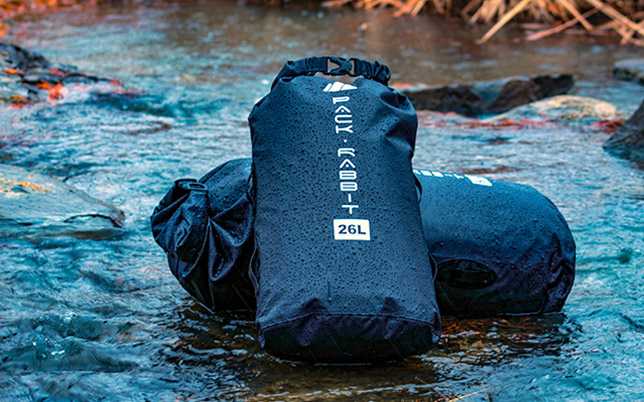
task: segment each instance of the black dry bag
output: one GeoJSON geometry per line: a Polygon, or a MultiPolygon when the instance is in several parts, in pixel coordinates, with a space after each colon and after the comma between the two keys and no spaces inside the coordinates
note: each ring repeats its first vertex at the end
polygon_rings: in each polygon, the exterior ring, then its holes
{"type": "Polygon", "coordinates": [[[171,271],[186,290],[207,308],[214,311],[255,309],[255,299],[253,287],[248,276],[249,259],[252,252],[252,216],[247,194],[249,160],[238,159],[217,167],[198,181],[191,179],[178,180],[155,209],[151,218],[152,233],[156,241],[166,253],[171,271]]]}
{"type": "Polygon", "coordinates": [[[380,63],[333,57],[314,57],[286,63],[273,83],[271,92],[256,104],[249,117],[252,143],[253,175],[251,195],[255,216],[254,234],[255,248],[251,269],[256,279],[257,311],[260,345],[272,354],[287,358],[320,362],[363,362],[394,359],[427,351],[440,337],[440,320],[433,287],[434,274],[424,240],[414,176],[411,167],[417,122],[415,111],[405,96],[388,87],[389,69],[380,63]],[[316,74],[361,76],[349,84],[312,76],[316,74]]]}
{"type": "MultiPolygon", "coordinates": [[[[415,173],[425,193],[420,204],[422,220],[426,228],[425,239],[440,268],[436,283],[438,304],[442,315],[485,316],[545,314],[560,311],[572,287],[575,263],[575,243],[566,221],[552,202],[530,186],[487,179],[483,177],[417,169],[415,173]]],[[[208,189],[209,202],[197,204],[177,187],[185,188],[185,181],[174,185],[156,210],[152,218],[153,232],[158,243],[166,250],[172,270],[187,290],[203,304],[214,311],[244,308],[255,310],[254,292],[247,276],[249,259],[248,254],[253,247],[251,238],[252,208],[246,196],[245,184],[251,172],[251,159],[236,159],[216,168],[200,180],[208,189]],[[199,250],[197,254],[205,256],[193,265],[177,260],[185,243],[174,240],[188,238],[188,230],[203,248],[218,251],[215,258],[206,258],[210,253],[199,250]],[[219,221],[218,226],[240,236],[236,242],[241,247],[229,242],[218,249],[209,245],[217,244],[216,231],[207,231],[200,223],[206,218],[219,221]],[[189,208],[179,208],[185,202],[189,208]]],[[[432,288],[432,283],[422,285],[432,288]]]]}
{"type": "Polygon", "coordinates": [[[438,266],[436,285],[437,297],[442,315],[481,316],[542,314],[560,311],[572,287],[575,269],[575,242],[564,218],[552,202],[530,186],[491,180],[482,177],[425,170],[414,170],[422,183],[423,193],[421,207],[427,245],[438,266]]]}

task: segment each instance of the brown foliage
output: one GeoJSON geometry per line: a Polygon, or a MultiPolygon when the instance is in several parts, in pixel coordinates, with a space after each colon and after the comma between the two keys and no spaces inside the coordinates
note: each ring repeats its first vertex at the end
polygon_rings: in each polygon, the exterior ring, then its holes
{"type": "Polygon", "coordinates": [[[561,32],[579,24],[587,31],[593,34],[599,34],[612,29],[622,37],[621,44],[644,45],[644,0],[470,0],[465,4],[452,0],[329,0],[322,4],[333,7],[349,4],[359,8],[394,7],[397,15],[407,14],[416,15],[423,9],[428,9],[441,14],[449,14],[456,5],[462,5],[460,12],[464,19],[471,23],[496,23],[480,40],[480,43],[486,42],[507,23],[516,19],[547,24],[545,28],[528,36],[527,40],[535,40],[561,32]],[[587,19],[596,14],[603,15],[608,22],[594,27],[587,19]]]}
{"type": "MultiPolygon", "coordinates": [[[[459,12],[465,20],[471,23],[496,23],[480,40],[481,43],[486,42],[507,23],[515,19],[548,24],[542,29],[530,33],[525,40],[537,40],[569,29],[579,24],[588,32],[595,35],[613,31],[622,37],[620,43],[644,46],[644,0],[328,0],[321,4],[328,7],[339,7],[347,5],[367,9],[389,7],[395,8],[395,15],[417,15],[421,10],[426,9],[444,15],[449,15],[453,12],[459,12]],[[596,14],[603,15],[608,22],[594,27],[587,19],[596,14]]],[[[9,19],[21,14],[47,12],[52,12],[58,9],[79,4],[95,4],[102,0],[0,0],[0,21],[9,19]]],[[[4,35],[9,26],[4,22],[0,22],[0,37],[4,35]]],[[[263,0],[268,4],[283,3],[283,0],[263,0]]]]}
{"type": "MultiPolygon", "coordinates": [[[[53,12],[61,8],[67,7],[82,3],[94,4],[100,0],[0,0],[0,21],[4,20],[8,20],[22,14],[29,14],[49,12],[53,12]]],[[[0,22],[0,37],[4,35],[8,29],[8,24],[4,22],[0,22]]]]}

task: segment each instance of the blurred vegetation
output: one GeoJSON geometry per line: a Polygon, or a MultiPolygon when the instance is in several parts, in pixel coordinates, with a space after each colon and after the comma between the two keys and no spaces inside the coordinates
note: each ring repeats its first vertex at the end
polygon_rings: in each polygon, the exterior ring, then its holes
{"type": "Polygon", "coordinates": [[[575,29],[580,26],[589,35],[604,35],[615,32],[621,36],[620,44],[631,44],[644,46],[644,0],[327,0],[323,4],[330,7],[351,5],[357,8],[370,9],[388,7],[394,8],[396,15],[415,15],[425,10],[449,17],[460,16],[469,23],[477,23],[494,24],[479,42],[485,42],[510,21],[529,22],[523,26],[533,31],[526,40],[537,40],[570,29],[575,29]]]}
{"type": "MultiPolygon", "coordinates": [[[[456,17],[472,24],[480,23],[493,25],[479,41],[483,43],[490,39],[495,33],[510,21],[521,22],[523,28],[529,31],[526,39],[530,41],[539,39],[568,30],[572,33],[584,32],[590,35],[607,35],[617,33],[621,38],[620,43],[644,46],[644,0],[326,0],[321,3],[326,7],[351,7],[363,9],[392,8],[396,16],[409,15],[417,15],[421,12],[438,14],[449,18],[456,17]]],[[[8,21],[20,14],[51,12],[61,8],[81,4],[91,5],[103,0],[0,0],[0,37],[4,34],[8,28],[8,21]]],[[[264,4],[284,6],[286,2],[297,3],[299,0],[254,0],[264,4]]]]}
{"type": "Polygon", "coordinates": [[[0,37],[4,35],[8,29],[10,20],[19,15],[52,12],[64,7],[68,7],[82,3],[87,4],[95,4],[100,0],[0,0],[0,37]]]}

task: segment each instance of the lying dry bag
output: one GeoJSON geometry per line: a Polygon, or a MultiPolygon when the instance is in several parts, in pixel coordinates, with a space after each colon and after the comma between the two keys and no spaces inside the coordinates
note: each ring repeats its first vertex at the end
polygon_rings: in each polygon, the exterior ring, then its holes
{"type": "Polygon", "coordinates": [[[427,245],[438,266],[436,291],[442,315],[480,316],[541,314],[560,311],[572,287],[574,277],[575,255],[575,243],[566,221],[552,202],[530,186],[491,180],[482,177],[425,170],[414,170],[422,182],[423,196],[420,204],[427,245]]]}
{"type": "Polygon", "coordinates": [[[152,233],[156,241],[166,252],[171,271],[185,289],[207,308],[214,311],[255,309],[254,291],[248,275],[249,262],[252,251],[252,214],[246,193],[250,160],[238,159],[217,167],[198,181],[191,179],[178,179],[155,209],[151,218],[152,233]]]}
{"type": "Polygon", "coordinates": [[[314,57],[286,63],[273,83],[271,92],[256,104],[249,117],[252,143],[253,171],[251,198],[255,212],[254,230],[255,250],[251,269],[256,279],[257,311],[260,345],[271,353],[282,357],[319,362],[362,362],[393,359],[424,352],[437,341],[440,333],[440,319],[432,284],[434,275],[423,234],[415,182],[411,166],[417,123],[415,111],[407,97],[386,86],[391,73],[385,65],[355,59],[347,60],[335,57],[314,57]],[[361,76],[349,84],[312,76],[316,74],[361,76]]]}

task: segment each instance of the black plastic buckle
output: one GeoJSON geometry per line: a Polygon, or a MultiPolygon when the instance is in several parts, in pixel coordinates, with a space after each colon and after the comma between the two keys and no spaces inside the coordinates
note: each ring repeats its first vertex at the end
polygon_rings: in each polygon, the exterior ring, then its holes
{"type": "Polygon", "coordinates": [[[355,67],[355,63],[356,59],[352,58],[348,60],[340,57],[334,56],[328,56],[327,59],[327,69],[326,74],[331,75],[342,75],[357,76],[355,67]],[[333,64],[338,67],[332,68],[333,64]]]}

